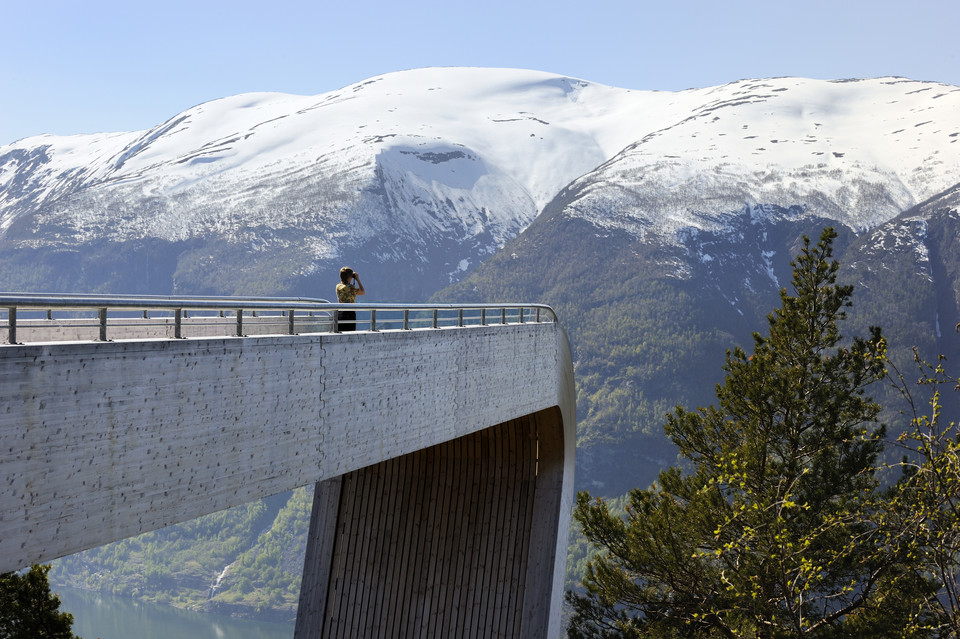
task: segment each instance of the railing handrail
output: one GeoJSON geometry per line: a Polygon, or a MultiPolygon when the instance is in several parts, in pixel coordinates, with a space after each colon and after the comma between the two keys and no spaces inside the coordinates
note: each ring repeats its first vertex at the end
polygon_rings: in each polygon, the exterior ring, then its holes
{"type": "Polygon", "coordinates": [[[450,303],[397,303],[393,302],[373,303],[358,302],[349,304],[334,303],[322,298],[249,296],[185,296],[139,295],[0,293],[0,309],[12,307],[38,309],[56,308],[73,310],[86,308],[93,309],[102,307],[132,309],[152,308],[170,310],[178,308],[191,310],[210,309],[214,310],[223,309],[286,309],[292,306],[298,310],[309,308],[320,310],[363,310],[380,309],[401,310],[405,309],[420,310],[442,309],[447,310],[465,309],[536,308],[547,311],[555,322],[556,316],[552,308],[546,304],[522,302],[454,304],[450,303]]]}
{"type": "MultiPolygon", "coordinates": [[[[440,311],[457,311],[454,326],[507,324],[508,310],[518,322],[557,322],[556,314],[549,305],[530,303],[435,304],[373,303],[362,302],[350,304],[334,303],[318,298],[289,297],[193,296],[8,293],[0,292],[0,313],[6,312],[7,336],[6,344],[17,344],[17,310],[32,311],[47,311],[47,321],[57,322],[52,316],[52,311],[95,311],[98,315],[96,321],[100,328],[100,340],[105,340],[110,312],[144,311],[144,320],[148,311],[171,312],[175,318],[175,337],[182,337],[181,330],[182,322],[190,311],[220,312],[221,318],[230,313],[236,316],[236,335],[243,336],[243,315],[265,311],[279,312],[288,316],[289,334],[296,334],[294,323],[295,315],[316,312],[328,313],[331,318],[332,332],[339,332],[336,311],[369,311],[369,318],[350,322],[356,327],[366,324],[370,331],[383,330],[378,324],[377,311],[402,312],[402,320],[398,318],[380,319],[381,324],[400,324],[403,330],[410,329],[409,316],[411,311],[432,312],[431,328],[438,328],[437,316],[440,311]],[[481,313],[476,323],[471,317],[465,324],[464,311],[481,313]],[[491,315],[490,310],[498,311],[491,315]]],[[[20,326],[28,326],[27,321],[20,319],[20,326]]]]}

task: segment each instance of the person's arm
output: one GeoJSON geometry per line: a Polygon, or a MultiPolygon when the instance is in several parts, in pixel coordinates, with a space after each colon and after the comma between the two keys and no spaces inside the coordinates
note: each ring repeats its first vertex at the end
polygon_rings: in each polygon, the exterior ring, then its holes
{"type": "Polygon", "coordinates": [[[358,295],[365,295],[365,289],[356,272],[353,273],[353,278],[358,286],[356,293],[358,295]]]}

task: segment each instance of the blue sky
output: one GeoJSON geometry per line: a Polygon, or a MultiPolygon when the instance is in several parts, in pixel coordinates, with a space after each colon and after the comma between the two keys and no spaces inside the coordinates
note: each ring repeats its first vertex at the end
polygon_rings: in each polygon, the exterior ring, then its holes
{"type": "Polygon", "coordinates": [[[383,73],[427,66],[513,67],[547,71],[619,87],[644,90],[674,90],[717,85],[744,78],[795,76],[825,79],[895,75],[960,85],[960,55],[956,43],[960,4],[957,0],[578,0],[338,0],[256,2],[249,0],[53,0],[7,1],[0,12],[0,45],[5,53],[0,69],[0,145],[43,132],[60,135],[147,129],[201,102],[246,92],[271,91],[309,95],[324,93],[383,73]]]}

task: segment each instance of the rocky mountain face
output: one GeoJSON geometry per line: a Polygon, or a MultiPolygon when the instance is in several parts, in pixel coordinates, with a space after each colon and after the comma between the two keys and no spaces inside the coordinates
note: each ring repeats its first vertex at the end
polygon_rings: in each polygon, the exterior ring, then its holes
{"type": "Polygon", "coordinates": [[[669,409],[711,404],[727,348],[752,345],[751,332],[764,330],[805,234],[815,240],[826,225],[836,228],[835,257],[842,262],[842,280],[856,286],[845,335],[863,334],[872,323],[882,325],[905,369],[914,345],[931,359],[941,352],[960,362],[960,212],[960,87],[895,78],[831,82],[789,78],[738,81],[724,86],[678,92],[630,91],[537,72],[490,69],[426,69],[382,76],[323,96],[243,95],[200,105],[148,131],[63,138],[43,136],[0,147],[0,290],[331,296],[339,267],[347,263],[361,272],[371,301],[535,301],[553,304],[572,338],[578,390],[578,486],[611,497],[647,483],[676,456],[661,430],[669,409]]]}
{"type": "Polygon", "coordinates": [[[948,361],[960,362],[960,212],[960,185],[956,185],[857,238],[843,256],[845,271],[859,293],[862,308],[852,310],[851,320],[861,328],[872,322],[881,324],[891,336],[891,348],[900,351],[901,359],[906,360],[912,348],[917,347],[922,355],[934,359],[937,353],[945,355],[948,361]]]}

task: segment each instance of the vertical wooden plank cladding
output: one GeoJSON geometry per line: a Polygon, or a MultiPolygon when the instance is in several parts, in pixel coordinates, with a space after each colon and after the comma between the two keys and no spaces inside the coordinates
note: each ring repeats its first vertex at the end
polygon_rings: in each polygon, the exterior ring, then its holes
{"type": "Polygon", "coordinates": [[[523,565],[526,555],[526,548],[521,548],[522,531],[520,528],[523,522],[522,514],[525,509],[521,488],[523,483],[525,466],[524,453],[525,425],[522,418],[510,421],[510,444],[511,448],[509,472],[510,491],[507,498],[510,503],[510,512],[505,521],[505,535],[507,539],[506,560],[503,575],[505,599],[502,606],[501,617],[501,626],[505,637],[517,636],[513,627],[524,598],[524,594],[514,576],[517,568],[523,565]]]}
{"type": "Polygon", "coordinates": [[[353,555],[358,560],[354,563],[355,571],[355,578],[350,582],[351,600],[347,625],[351,636],[360,636],[365,629],[363,604],[367,587],[366,564],[369,558],[366,552],[367,540],[373,532],[374,522],[370,521],[370,510],[375,502],[367,497],[374,492],[376,472],[376,467],[368,467],[360,471],[362,480],[359,484],[359,491],[360,497],[355,519],[353,521],[354,528],[352,536],[353,555]]]}
{"type": "MultiPolygon", "coordinates": [[[[523,593],[524,599],[529,596],[526,579],[530,557],[528,550],[532,542],[534,521],[533,517],[536,489],[538,454],[538,426],[536,414],[523,417],[524,427],[521,435],[524,446],[524,454],[521,461],[523,473],[519,490],[523,507],[522,512],[522,523],[517,529],[519,537],[517,547],[523,549],[523,562],[517,561],[514,568],[514,578],[517,592],[523,593]]],[[[523,617],[523,606],[513,606],[514,620],[512,624],[512,636],[521,636],[523,617]]]]}
{"type": "MultiPolygon", "coordinates": [[[[400,481],[407,465],[412,465],[413,460],[410,456],[403,458],[396,458],[385,463],[389,470],[386,476],[386,488],[391,497],[380,506],[384,512],[384,521],[390,523],[389,538],[385,547],[381,568],[385,595],[388,601],[394,601],[401,597],[403,585],[402,580],[405,571],[403,551],[407,546],[410,535],[408,511],[412,510],[412,498],[411,491],[405,490],[400,481]]],[[[392,611],[385,606],[377,606],[378,621],[380,632],[375,636],[384,638],[393,637],[397,628],[393,626],[398,620],[390,614],[392,611]]]]}
{"type": "Polygon", "coordinates": [[[457,516],[457,511],[461,498],[459,482],[461,471],[459,467],[458,452],[461,440],[454,440],[444,445],[444,466],[441,472],[444,486],[444,497],[438,524],[440,547],[437,574],[438,579],[435,600],[436,606],[430,626],[430,632],[433,637],[448,636],[449,619],[453,614],[452,593],[455,577],[455,567],[458,537],[458,531],[462,527],[457,516]]]}
{"type": "Polygon", "coordinates": [[[482,516],[479,530],[482,537],[482,551],[479,558],[480,564],[478,575],[475,605],[474,621],[472,629],[473,636],[478,637],[482,635],[485,626],[490,625],[493,617],[494,608],[491,602],[495,601],[495,586],[497,582],[496,567],[496,550],[500,542],[496,535],[496,523],[499,504],[493,488],[497,483],[495,461],[499,454],[497,444],[500,439],[496,427],[485,431],[487,436],[481,458],[481,467],[483,475],[479,496],[482,504],[482,516]]]}
{"type": "MultiPolygon", "coordinates": [[[[458,462],[463,480],[463,493],[459,503],[465,509],[462,521],[463,535],[458,551],[454,590],[454,604],[453,617],[460,622],[460,628],[466,629],[468,608],[469,604],[467,579],[473,559],[477,552],[477,544],[476,535],[470,534],[478,528],[476,484],[477,464],[479,437],[463,438],[461,442],[463,448],[458,462]]],[[[456,630],[457,626],[451,626],[451,630],[456,630]]]]}
{"type": "Polygon", "coordinates": [[[452,490],[452,501],[447,518],[445,542],[449,549],[447,553],[447,564],[443,571],[443,611],[437,627],[438,636],[451,636],[451,632],[455,632],[457,627],[452,623],[459,618],[457,596],[458,586],[457,567],[469,534],[466,524],[466,513],[463,502],[469,499],[465,491],[466,482],[464,462],[466,441],[469,437],[452,441],[450,467],[453,475],[450,483],[452,490]]]}
{"type": "Polygon", "coordinates": [[[416,637],[415,628],[420,616],[419,600],[424,596],[422,592],[423,586],[419,571],[426,559],[423,555],[423,543],[426,530],[425,521],[430,499],[429,464],[432,450],[427,450],[413,456],[417,461],[417,473],[412,479],[415,485],[409,489],[416,491],[417,498],[412,516],[413,526],[413,536],[410,541],[411,552],[409,565],[410,569],[405,578],[405,591],[402,599],[389,603],[406,607],[407,622],[404,628],[404,637],[416,637]]]}
{"type": "Polygon", "coordinates": [[[473,554],[468,582],[469,603],[464,619],[464,636],[469,639],[480,639],[480,629],[485,618],[484,599],[492,579],[489,574],[489,555],[496,543],[491,534],[489,528],[492,517],[493,500],[487,497],[491,476],[494,436],[491,428],[477,433],[476,464],[475,500],[478,513],[478,520],[474,529],[479,537],[473,554]]]}
{"type": "Polygon", "coordinates": [[[413,615],[411,606],[407,604],[412,585],[408,578],[413,572],[412,567],[419,559],[414,552],[415,548],[414,541],[418,535],[417,519],[418,507],[423,497],[419,485],[424,455],[407,455],[401,459],[401,473],[397,478],[398,488],[403,494],[406,507],[395,513],[401,519],[403,535],[398,541],[399,554],[393,555],[396,567],[392,575],[394,584],[388,596],[392,596],[388,601],[397,602],[394,610],[387,606],[381,606],[391,617],[393,629],[399,633],[405,632],[413,615]]]}
{"type": "Polygon", "coordinates": [[[353,575],[348,572],[346,560],[351,554],[348,545],[352,530],[351,521],[354,512],[344,506],[355,501],[358,477],[355,473],[344,477],[338,521],[337,537],[335,542],[334,573],[333,586],[330,593],[331,600],[327,607],[332,611],[327,621],[330,626],[330,636],[341,636],[343,632],[344,617],[347,613],[350,594],[348,587],[353,575]]]}
{"type": "Polygon", "coordinates": [[[523,617],[528,551],[532,538],[538,442],[535,416],[528,416],[344,475],[333,561],[333,570],[323,637],[340,638],[371,637],[460,637],[465,638],[520,637],[523,617]]]}
{"type": "Polygon", "coordinates": [[[381,532],[382,520],[382,506],[387,500],[382,481],[384,462],[367,468],[364,472],[368,477],[364,489],[364,512],[363,521],[366,522],[359,537],[360,545],[360,570],[361,576],[356,608],[354,612],[353,626],[357,631],[366,630],[368,636],[375,636],[378,625],[373,621],[376,619],[377,603],[382,597],[378,581],[379,562],[383,552],[378,548],[380,541],[384,536],[381,532]],[[380,497],[372,500],[369,495],[377,495],[380,497]]]}
{"type": "MultiPolygon", "coordinates": [[[[429,562],[431,549],[428,540],[431,530],[430,514],[435,496],[434,485],[431,480],[435,465],[436,447],[417,453],[423,456],[423,466],[419,480],[420,497],[415,518],[416,534],[412,542],[414,550],[410,573],[407,580],[408,586],[408,600],[402,604],[410,607],[411,613],[403,636],[414,638],[421,637],[420,631],[423,627],[424,601],[428,596],[428,585],[424,581],[424,565],[429,562]]],[[[385,602],[385,605],[398,605],[394,602],[385,602]]]]}
{"type": "Polygon", "coordinates": [[[344,552],[343,546],[348,526],[347,518],[348,512],[344,505],[352,502],[354,498],[355,477],[351,476],[343,476],[341,484],[341,496],[334,542],[333,547],[332,572],[326,607],[327,613],[324,620],[325,627],[321,636],[339,636],[338,626],[341,615],[340,604],[345,598],[342,592],[345,576],[345,558],[348,554],[344,552]]]}
{"type": "Polygon", "coordinates": [[[421,636],[425,638],[435,637],[435,625],[438,619],[438,611],[442,604],[440,600],[442,579],[441,572],[446,560],[444,553],[446,545],[443,535],[444,516],[448,507],[449,491],[448,479],[449,443],[438,446],[436,468],[432,478],[435,494],[431,516],[431,527],[429,536],[431,548],[429,568],[424,577],[430,584],[429,607],[425,607],[426,614],[422,628],[421,636]]]}
{"type": "Polygon", "coordinates": [[[309,535],[306,552],[298,613],[298,622],[295,629],[294,639],[316,639],[322,635],[324,620],[329,614],[325,608],[333,572],[331,564],[333,558],[332,545],[336,540],[337,519],[341,497],[341,478],[336,478],[317,483],[315,487],[309,535]]]}
{"type": "Polygon", "coordinates": [[[502,553],[500,575],[498,613],[499,617],[498,631],[502,637],[510,637],[511,609],[519,606],[522,602],[523,597],[512,582],[513,565],[517,558],[516,538],[515,534],[518,521],[518,514],[521,510],[517,490],[519,484],[520,466],[519,461],[521,454],[519,433],[520,427],[519,420],[510,420],[508,428],[508,432],[505,438],[507,447],[505,469],[506,489],[504,499],[506,510],[501,518],[502,526],[502,542],[505,546],[502,553]]]}
{"type": "Polygon", "coordinates": [[[497,455],[494,461],[494,475],[496,479],[496,500],[495,531],[498,548],[494,548],[494,573],[496,580],[493,589],[494,596],[492,600],[493,608],[491,615],[494,637],[503,637],[503,610],[507,604],[509,595],[506,591],[507,584],[504,578],[510,553],[509,547],[508,529],[513,523],[510,517],[513,501],[510,497],[510,483],[509,479],[510,457],[513,446],[511,436],[514,422],[510,421],[497,426],[497,455]]]}
{"type": "Polygon", "coordinates": [[[355,566],[347,560],[357,556],[357,529],[360,524],[360,509],[347,507],[351,502],[362,503],[362,487],[365,476],[361,470],[349,476],[350,491],[345,493],[341,507],[343,511],[341,517],[344,522],[344,529],[340,539],[343,551],[338,559],[341,566],[341,573],[337,616],[335,620],[338,634],[347,635],[352,632],[352,612],[356,599],[356,585],[358,580],[355,566]]]}

